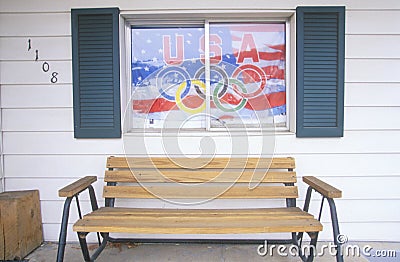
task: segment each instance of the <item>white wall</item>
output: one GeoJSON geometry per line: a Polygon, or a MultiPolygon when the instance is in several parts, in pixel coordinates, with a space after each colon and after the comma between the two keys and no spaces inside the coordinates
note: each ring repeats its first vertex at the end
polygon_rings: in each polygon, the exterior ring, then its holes
{"type": "MultiPolygon", "coordinates": [[[[100,181],[95,184],[100,199],[106,155],[123,154],[122,139],[93,140],[73,138],[70,9],[82,7],[108,7],[113,4],[106,1],[1,0],[0,5],[0,76],[5,178],[6,190],[19,190],[36,188],[40,189],[45,240],[54,241],[58,239],[63,199],[58,198],[57,190],[77,178],[87,175],[97,175],[100,181]],[[50,84],[51,71],[58,71],[58,83],[50,84]],[[50,73],[44,73],[40,67],[45,60],[50,64],[50,73]],[[27,51],[28,39],[32,41],[32,51],[27,51]],[[35,62],[35,49],[39,50],[39,61],[35,62]]],[[[400,241],[400,234],[397,230],[400,226],[400,175],[397,165],[400,161],[400,74],[400,4],[398,0],[384,1],[330,0],[330,5],[346,5],[345,133],[343,138],[297,139],[294,134],[281,134],[277,136],[276,153],[279,157],[289,155],[296,157],[298,176],[311,175],[321,177],[344,191],[343,196],[337,203],[342,232],[352,240],[375,240],[400,241]]],[[[125,15],[131,12],[150,13],[175,10],[189,12],[202,12],[212,6],[214,11],[226,9],[246,10],[292,10],[305,2],[300,0],[282,1],[231,0],[213,1],[209,0],[201,1],[120,1],[115,3],[125,15]]],[[[148,148],[151,154],[163,154],[159,136],[155,136],[148,148]]],[[[197,153],[191,146],[201,138],[189,135],[185,140],[186,150],[197,153]]],[[[323,218],[326,229],[321,238],[328,239],[331,235],[327,211],[323,218]]],[[[300,183],[300,204],[304,198],[305,186],[300,183]]],[[[327,1],[307,1],[307,5],[323,5],[327,1]]],[[[218,145],[224,145],[224,136],[218,136],[215,140],[218,145]]],[[[76,235],[70,232],[68,240],[77,241],[76,235]]],[[[73,209],[71,223],[77,218],[73,209]]],[[[224,147],[219,147],[220,153],[226,153],[224,147]]],[[[130,136],[131,141],[135,141],[135,136],[130,136]]]]}

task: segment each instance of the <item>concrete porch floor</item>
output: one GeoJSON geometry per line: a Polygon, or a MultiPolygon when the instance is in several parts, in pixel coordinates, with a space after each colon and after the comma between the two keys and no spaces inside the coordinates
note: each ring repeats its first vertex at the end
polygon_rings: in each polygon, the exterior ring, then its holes
{"type": "MultiPolygon", "coordinates": [[[[302,261],[297,257],[293,257],[290,255],[286,257],[278,256],[276,248],[273,256],[268,255],[260,256],[257,252],[258,245],[254,245],[216,244],[141,244],[137,245],[125,244],[114,244],[106,247],[106,248],[96,261],[101,262],[151,261],[186,261],[205,261],[209,262],[218,261],[289,261],[302,261]]],[[[357,243],[350,243],[347,245],[357,245],[362,248],[368,245],[373,249],[367,251],[372,255],[368,258],[362,255],[345,257],[346,262],[366,261],[373,262],[383,262],[400,261],[400,243],[380,242],[359,242],[357,243]],[[393,251],[390,257],[378,257],[377,251],[387,251],[393,251]]],[[[57,247],[57,243],[45,243],[25,258],[32,262],[52,262],[56,260],[57,247]]],[[[83,261],[79,244],[67,244],[64,261],[67,262],[74,262],[83,261]]],[[[322,256],[318,256],[313,260],[319,262],[337,261],[328,251],[322,256]]],[[[330,243],[321,242],[317,248],[318,252],[322,245],[330,243]]],[[[91,245],[90,248],[94,250],[97,245],[91,245]]]]}

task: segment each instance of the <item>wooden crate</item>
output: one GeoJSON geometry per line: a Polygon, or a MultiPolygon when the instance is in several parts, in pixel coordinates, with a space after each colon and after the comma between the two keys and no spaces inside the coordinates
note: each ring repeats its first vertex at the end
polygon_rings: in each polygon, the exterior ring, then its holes
{"type": "Polygon", "coordinates": [[[0,193],[0,260],[22,259],[40,245],[43,241],[43,237],[41,216],[39,196],[39,190],[31,190],[29,191],[22,191],[6,192],[0,193]]]}

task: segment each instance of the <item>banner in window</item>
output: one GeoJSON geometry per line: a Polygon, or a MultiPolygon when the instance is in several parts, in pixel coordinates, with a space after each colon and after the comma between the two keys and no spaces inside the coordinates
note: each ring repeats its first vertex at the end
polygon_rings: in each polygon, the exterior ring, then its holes
{"type": "Polygon", "coordinates": [[[158,128],[176,128],[204,128],[207,119],[204,115],[207,102],[211,111],[211,126],[228,125],[239,127],[244,124],[248,124],[272,117],[275,124],[285,125],[286,119],[286,90],[285,71],[286,62],[285,23],[242,24],[222,23],[218,24],[210,24],[209,42],[205,43],[204,27],[184,27],[132,28],[132,104],[134,125],[158,128]],[[206,43],[209,47],[210,73],[210,79],[206,79],[205,55],[206,43]],[[206,90],[207,80],[210,84],[210,90],[206,90]]]}

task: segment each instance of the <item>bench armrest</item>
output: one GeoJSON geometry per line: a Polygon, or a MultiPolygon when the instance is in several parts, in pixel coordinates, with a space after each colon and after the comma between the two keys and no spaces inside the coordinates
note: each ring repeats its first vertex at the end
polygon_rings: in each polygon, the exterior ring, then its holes
{"type": "Polygon", "coordinates": [[[315,177],[311,176],[305,176],[304,178],[303,176],[303,181],[310,186],[315,190],[327,198],[341,198],[342,196],[342,191],[322,181],[315,177]]]}
{"type": "Polygon", "coordinates": [[[58,191],[59,197],[72,197],[81,192],[87,188],[93,183],[97,181],[97,177],[95,176],[86,176],[70,184],[63,188],[58,191]]]}

